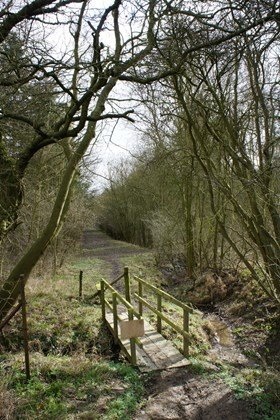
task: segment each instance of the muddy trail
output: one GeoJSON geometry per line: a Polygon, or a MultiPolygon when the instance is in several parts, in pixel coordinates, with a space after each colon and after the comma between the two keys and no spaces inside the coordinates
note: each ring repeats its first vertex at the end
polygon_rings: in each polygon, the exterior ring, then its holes
{"type": "Polygon", "coordinates": [[[235,342],[230,326],[222,319],[218,315],[205,313],[204,316],[211,324],[212,328],[215,332],[212,338],[212,348],[208,350],[206,358],[209,366],[209,376],[205,372],[197,373],[193,372],[192,366],[184,368],[163,371],[155,373],[148,383],[147,390],[147,403],[144,408],[137,413],[134,420],[179,420],[183,419],[198,420],[244,420],[253,418],[250,416],[252,406],[250,402],[245,400],[237,399],[233,391],[220,379],[215,377],[215,370],[219,372],[219,363],[225,363],[234,367],[236,374],[241,369],[249,367],[255,364],[242,354],[235,342]]]}
{"type": "Polygon", "coordinates": [[[245,401],[237,400],[231,390],[220,380],[210,380],[191,373],[188,369],[179,369],[175,370],[163,371],[155,375],[151,384],[146,406],[136,414],[135,420],[180,420],[184,419],[197,420],[241,420],[249,419],[249,409],[248,405],[245,401]]]}
{"type": "Polygon", "coordinates": [[[107,262],[109,264],[111,273],[110,274],[110,280],[112,280],[119,276],[123,270],[123,266],[120,261],[120,258],[126,255],[133,255],[150,252],[150,250],[146,249],[124,242],[114,240],[101,231],[90,230],[86,230],[83,234],[82,242],[83,254],[85,256],[93,256],[107,262]]]}
{"type": "MultiPolygon", "coordinates": [[[[196,372],[191,365],[185,368],[180,368],[155,372],[150,378],[144,378],[146,385],[146,403],[136,414],[134,420],[241,420],[250,419],[250,403],[236,398],[234,392],[220,378],[215,378],[213,374],[218,363],[229,363],[237,370],[251,366],[251,362],[241,353],[235,342],[230,326],[216,314],[204,313],[204,317],[210,322],[214,333],[212,337],[212,347],[207,353],[206,359],[209,364],[212,375],[196,372]]],[[[119,241],[114,241],[102,232],[96,231],[85,231],[83,237],[83,255],[93,256],[107,262],[111,268],[111,280],[117,277],[123,269],[120,258],[126,255],[135,255],[151,251],[119,241]]]]}

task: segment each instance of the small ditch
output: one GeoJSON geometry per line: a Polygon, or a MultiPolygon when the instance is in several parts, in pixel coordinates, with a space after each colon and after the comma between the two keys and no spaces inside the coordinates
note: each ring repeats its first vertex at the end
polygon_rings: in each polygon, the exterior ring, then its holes
{"type": "Polygon", "coordinates": [[[214,335],[213,344],[218,345],[222,347],[231,347],[235,346],[233,334],[232,335],[231,329],[226,322],[220,319],[217,315],[213,314],[210,314],[206,316],[206,317],[210,323],[213,329],[214,333],[214,335]]]}
{"type": "Polygon", "coordinates": [[[210,340],[212,347],[208,352],[208,356],[213,363],[220,361],[230,363],[239,366],[250,366],[254,365],[254,362],[250,360],[243,354],[238,346],[235,342],[234,336],[230,325],[218,315],[214,313],[207,312],[202,316],[209,322],[210,336],[210,340]]]}

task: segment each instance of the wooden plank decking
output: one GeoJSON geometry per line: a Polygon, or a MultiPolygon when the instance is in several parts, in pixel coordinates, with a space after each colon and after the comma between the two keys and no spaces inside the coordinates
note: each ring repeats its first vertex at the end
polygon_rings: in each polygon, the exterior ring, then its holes
{"type": "MultiPolygon", "coordinates": [[[[160,334],[145,320],[144,321],[145,336],[137,338],[139,345],[136,344],[137,365],[142,372],[146,372],[172,368],[182,367],[191,364],[177,349],[171,342],[167,340],[160,334]]],[[[130,354],[130,339],[122,340],[120,338],[120,327],[118,334],[120,346],[126,355],[130,354]]],[[[112,332],[114,331],[113,326],[113,313],[106,313],[106,321],[108,326],[112,332]]],[[[118,315],[123,320],[127,320],[127,316],[124,312],[118,315]]]]}

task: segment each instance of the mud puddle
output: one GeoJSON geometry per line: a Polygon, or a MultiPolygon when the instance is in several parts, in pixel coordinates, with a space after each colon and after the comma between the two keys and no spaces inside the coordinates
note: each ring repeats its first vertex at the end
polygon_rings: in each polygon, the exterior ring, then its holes
{"type": "Polygon", "coordinates": [[[231,347],[235,345],[233,336],[230,328],[226,323],[226,322],[221,320],[217,315],[212,314],[207,316],[207,318],[209,321],[214,331],[214,335],[213,344],[219,345],[223,347],[231,347]]]}
{"type": "Polygon", "coordinates": [[[210,314],[205,314],[204,318],[208,320],[210,325],[212,336],[210,340],[212,347],[208,352],[208,356],[213,363],[220,361],[230,363],[234,365],[247,366],[252,366],[254,363],[245,356],[241,351],[235,342],[234,336],[232,332],[231,327],[222,319],[217,315],[212,313],[210,314]]]}

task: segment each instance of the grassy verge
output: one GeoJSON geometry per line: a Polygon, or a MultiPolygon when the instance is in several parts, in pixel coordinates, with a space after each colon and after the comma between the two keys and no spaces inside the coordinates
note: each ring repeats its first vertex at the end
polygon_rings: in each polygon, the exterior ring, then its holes
{"type": "Polygon", "coordinates": [[[84,418],[99,419],[111,419],[130,418],[134,412],[142,395],[143,388],[137,373],[129,366],[122,364],[103,361],[95,363],[84,357],[54,356],[42,356],[42,354],[32,354],[32,378],[26,385],[24,374],[21,368],[21,361],[19,355],[9,360],[14,364],[10,371],[9,388],[13,389],[14,403],[14,409],[17,418],[60,419],[84,418]]]}
{"type": "Polygon", "coordinates": [[[91,297],[96,290],[95,283],[109,271],[105,262],[91,257],[77,260],[63,269],[55,278],[31,279],[27,287],[29,337],[31,369],[32,380],[26,385],[24,370],[24,359],[22,349],[20,313],[15,317],[5,331],[1,341],[1,349],[0,362],[2,383],[0,387],[0,418],[7,419],[15,418],[26,419],[73,419],[80,418],[103,419],[131,419],[142,397],[143,389],[141,378],[135,370],[124,363],[112,361],[114,354],[111,339],[101,322],[101,310],[91,297]],[[79,270],[84,270],[84,299],[78,299],[78,280],[79,270]]]}
{"type": "MultiPolygon", "coordinates": [[[[24,375],[24,363],[20,327],[20,313],[13,319],[2,338],[0,361],[1,374],[0,397],[0,418],[6,420],[15,418],[24,419],[111,419],[133,419],[137,409],[144,399],[144,377],[124,362],[113,362],[115,358],[112,340],[102,325],[100,307],[92,296],[96,291],[95,285],[103,277],[109,277],[111,267],[107,262],[99,258],[85,255],[63,268],[55,278],[31,279],[27,288],[32,380],[26,385],[24,375]],[[79,282],[78,283],[79,270],[83,270],[84,274],[83,288],[84,296],[82,300],[78,298],[79,282]]],[[[190,318],[191,348],[191,369],[194,374],[222,380],[234,391],[237,398],[246,399],[253,408],[252,419],[280,419],[280,387],[277,373],[259,366],[247,367],[219,361],[209,361],[208,351],[211,347],[208,322],[196,309],[190,318]]],[[[165,287],[165,280],[155,265],[153,254],[149,252],[135,255],[123,255],[120,262],[130,267],[130,272],[160,287],[165,287]]],[[[180,311],[171,303],[165,303],[163,310],[173,321],[181,325],[182,319],[180,311]]],[[[182,350],[182,338],[170,328],[163,324],[163,334],[182,350]]],[[[147,293],[146,298],[156,305],[155,297],[147,293]]],[[[146,312],[152,322],[156,322],[155,315],[146,312]]],[[[132,291],[137,291],[136,282],[132,281],[132,291]]]]}

